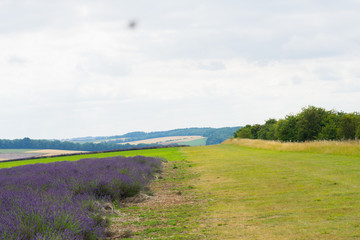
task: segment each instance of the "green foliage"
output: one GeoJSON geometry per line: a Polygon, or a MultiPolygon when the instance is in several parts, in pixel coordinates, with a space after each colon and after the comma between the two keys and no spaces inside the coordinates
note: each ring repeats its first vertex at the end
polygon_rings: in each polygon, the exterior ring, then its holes
{"type": "Polygon", "coordinates": [[[233,136],[233,133],[239,129],[241,127],[225,127],[223,128],[219,128],[207,133],[205,137],[208,137],[206,141],[206,145],[210,145],[219,144],[233,136]]]}
{"type": "Polygon", "coordinates": [[[300,141],[312,140],[316,140],[323,127],[325,126],[325,119],[329,113],[324,109],[322,108],[317,108],[313,106],[309,106],[308,108],[303,108],[301,113],[300,113],[296,116],[297,118],[297,135],[298,133],[297,139],[300,141]]]}
{"type": "Polygon", "coordinates": [[[251,130],[251,134],[254,139],[257,139],[258,138],[258,134],[261,129],[261,125],[257,124],[256,124],[252,126],[250,130],[251,130]]]}
{"type": "Polygon", "coordinates": [[[356,133],[356,139],[360,139],[360,125],[359,123],[356,133]]]}
{"type": "Polygon", "coordinates": [[[246,126],[240,129],[234,133],[234,137],[239,138],[247,138],[251,139],[255,138],[253,137],[251,129],[253,127],[250,125],[246,125],[246,126]]]}
{"type": "Polygon", "coordinates": [[[295,115],[288,115],[283,119],[277,121],[274,119],[269,119],[262,125],[257,124],[253,125],[247,125],[234,133],[234,137],[239,138],[260,139],[269,140],[292,141],[298,141],[329,140],[348,140],[359,139],[360,135],[360,117],[359,113],[346,113],[334,111],[335,110],[328,111],[322,108],[318,108],[313,106],[308,106],[299,113],[295,115]]]}
{"type": "Polygon", "coordinates": [[[258,133],[258,137],[259,139],[274,140],[276,139],[275,135],[277,120],[273,119],[270,119],[265,122],[265,123],[260,129],[258,133]]]}
{"type": "Polygon", "coordinates": [[[360,123],[360,118],[359,114],[354,113],[352,114],[348,114],[341,116],[339,124],[338,133],[338,134],[341,138],[342,139],[347,139],[345,140],[351,139],[355,139],[356,135],[358,132],[359,127],[360,123]]]}
{"type": "Polygon", "coordinates": [[[321,131],[318,136],[318,139],[322,139],[331,140],[329,139],[335,140],[339,140],[338,131],[340,119],[340,115],[335,112],[331,112],[325,119],[325,124],[322,128],[321,131]]]}
{"type": "Polygon", "coordinates": [[[279,120],[276,126],[276,130],[275,135],[278,140],[285,141],[294,141],[298,140],[296,138],[297,132],[296,130],[297,120],[296,116],[292,115],[288,115],[284,120],[279,120]]]}

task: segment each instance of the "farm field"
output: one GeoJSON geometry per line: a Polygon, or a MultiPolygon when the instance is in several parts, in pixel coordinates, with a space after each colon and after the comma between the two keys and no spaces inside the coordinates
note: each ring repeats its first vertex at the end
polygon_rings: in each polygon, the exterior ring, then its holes
{"type": "Polygon", "coordinates": [[[157,158],[150,158],[139,156],[128,158],[119,156],[111,158],[102,158],[84,159],[74,162],[57,162],[48,164],[28,165],[4,169],[0,169],[0,208],[1,212],[0,225],[0,238],[9,240],[16,239],[26,239],[30,240],[41,239],[102,239],[109,234],[107,228],[111,224],[104,209],[108,208],[125,198],[134,196],[147,186],[161,168],[161,160],[157,158]]]}
{"type": "Polygon", "coordinates": [[[44,149],[0,149],[0,161],[5,160],[34,157],[45,156],[49,156],[65,154],[80,153],[85,151],[76,151],[64,150],[44,149]]]}
{"type": "MultiPolygon", "coordinates": [[[[356,154],[322,153],[326,150],[310,152],[305,148],[294,151],[262,149],[255,145],[246,145],[223,144],[208,146],[143,150],[101,154],[64,157],[36,160],[39,161],[50,161],[76,160],[87,157],[107,157],[117,155],[131,156],[138,155],[161,157],[167,158],[169,162],[165,165],[164,179],[157,179],[151,186],[154,196],[148,204],[132,205],[119,209],[129,216],[123,221],[115,217],[114,226],[120,228],[126,226],[133,230],[133,239],[162,239],[166,238],[185,239],[360,239],[359,229],[360,209],[360,156],[356,154]],[[175,194],[181,191],[181,195],[175,194]]],[[[0,167],[8,167],[35,162],[35,160],[4,163],[0,163],[0,167]]]]}
{"type": "Polygon", "coordinates": [[[143,140],[135,141],[120,143],[118,144],[129,144],[133,145],[142,144],[152,144],[156,143],[165,145],[170,144],[178,143],[180,144],[185,143],[191,141],[202,139],[206,139],[205,137],[199,136],[173,136],[169,137],[163,137],[147,139],[143,140]]]}
{"type": "Polygon", "coordinates": [[[155,149],[141,150],[122,152],[113,152],[97,154],[90,154],[71,156],[42,159],[0,163],[0,168],[6,168],[31,164],[48,162],[75,161],[84,158],[99,158],[117,156],[121,155],[126,156],[134,156],[139,155],[166,158],[169,162],[164,164],[165,170],[163,174],[163,178],[153,182],[150,190],[155,194],[151,199],[141,206],[128,204],[124,207],[120,207],[121,216],[115,216],[110,227],[112,231],[123,230],[130,227],[132,238],[141,239],[145,239],[149,236],[154,239],[163,238],[163,236],[179,236],[175,239],[196,239],[193,237],[199,234],[194,234],[192,229],[196,228],[196,222],[191,221],[201,208],[194,197],[189,193],[194,190],[183,183],[194,176],[186,170],[190,167],[179,148],[164,148],[162,149],[155,149]],[[183,193],[179,195],[179,190],[183,193]]]}
{"type": "Polygon", "coordinates": [[[20,158],[31,157],[40,156],[40,154],[36,154],[26,153],[29,151],[33,151],[30,149],[0,149],[0,161],[4,160],[20,158]]]}
{"type": "Polygon", "coordinates": [[[179,148],[176,147],[172,148],[167,148],[153,149],[139,150],[125,151],[113,152],[99,153],[87,154],[68,156],[64,156],[47,158],[39,159],[23,160],[11,162],[0,162],[0,168],[7,168],[31,164],[42,163],[46,163],[62,161],[76,161],[85,158],[101,158],[119,156],[133,156],[140,155],[154,157],[160,157],[168,159],[170,161],[179,161],[184,159],[183,155],[179,152],[179,148]]]}

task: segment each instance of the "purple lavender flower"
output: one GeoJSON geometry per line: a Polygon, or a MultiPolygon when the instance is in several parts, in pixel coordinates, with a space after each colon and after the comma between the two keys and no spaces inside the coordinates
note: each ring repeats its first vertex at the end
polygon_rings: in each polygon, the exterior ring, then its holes
{"type": "Polygon", "coordinates": [[[107,223],[100,217],[101,212],[98,205],[93,202],[100,200],[117,201],[136,194],[154,178],[155,173],[161,169],[161,159],[139,156],[126,158],[122,157],[84,159],[74,162],[61,162],[20,166],[8,169],[0,169],[0,239],[10,240],[15,239],[72,239],[98,239],[104,236],[107,223]]]}

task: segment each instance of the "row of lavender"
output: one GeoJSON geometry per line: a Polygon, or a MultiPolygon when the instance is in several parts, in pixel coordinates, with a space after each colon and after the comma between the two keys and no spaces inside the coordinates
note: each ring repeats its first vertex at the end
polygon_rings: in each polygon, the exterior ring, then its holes
{"type": "Polygon", "coordinates": [[[155,173],[161,169],[161,159],[138,156],[135,157],[119,157],[96,159],[83,159],[76,162],[58,162],[54,163],[29,165],[0,170],[0,239],[10,240],[15,239],[43,240],[48,239],[98,239],[104,237],[108,223],[102,215],[100,207],[96,201],[119,201],[124,198],[135,195],[154,178],[155,173]]]}

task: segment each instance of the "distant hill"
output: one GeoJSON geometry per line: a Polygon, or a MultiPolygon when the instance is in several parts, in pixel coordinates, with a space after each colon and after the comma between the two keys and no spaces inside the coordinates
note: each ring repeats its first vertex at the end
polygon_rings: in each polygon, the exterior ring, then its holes
{"type": "MultiPolygon", "coordinates": [[[[68,139],[66,141],[81,143],[85,143],[89,142],[96,143],[115,143],[120,144],[150,139],[169,137],[184,136],[201,136],[206,139],[205,145],[209,145],[218,144],[233,136],[234,132],[235,132],[242,127],[238,126],[236,127],[210,128],[211,127],[203,128],[188,128],[176,129],[165,131],[145,132],[139,131],[131,132],[121,135],[94,137],[84,137],[68,139]]],[[[186,141],[182,141],[181,143],[186,145],[186,141]]]]}
{"type": "Polygon", "coordinates": [[[242,127],[226,127],[222,128],[192,128],[176,129],[167,131],[149,132],[132,132],[122,135],[99,137],[90,137],[76,138],[64,140],[36,140],[28,138],[10,140],[8,139],[0,139],[0,149],[50,149],[65,150],[88,151],[103,151],[123,149],[143,148],[150,147],[160,147],[164,145],[183,145],[194,146],[218,144],[233,136],[236,131],[242,127]]]}

